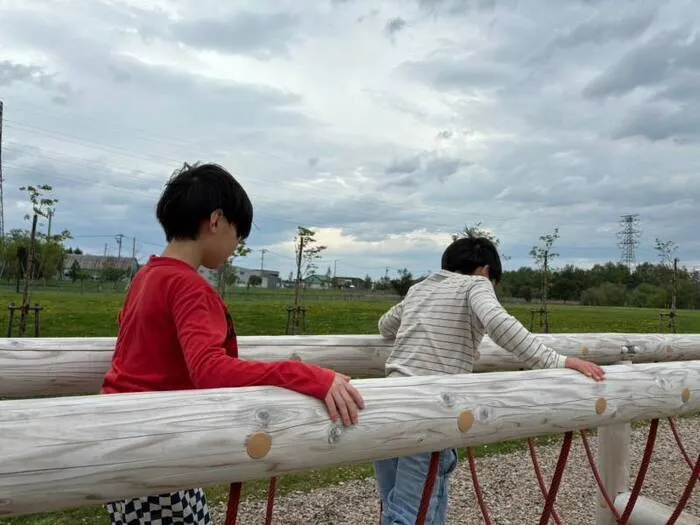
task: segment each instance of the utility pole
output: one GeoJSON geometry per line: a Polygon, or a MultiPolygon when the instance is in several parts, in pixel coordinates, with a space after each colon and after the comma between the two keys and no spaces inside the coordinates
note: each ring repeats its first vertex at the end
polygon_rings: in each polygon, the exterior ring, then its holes
{"type": "Polygon", "coordinates": [[[108,244],[106,243],[105,242],[103,255],[106,257],[107,255],[108,248],[108,244]]]}
{"type": "Polygon", "coordinates": [[[120,233],[115,236],[115,239],[117,243],[118,247],[118,259],[122,258],[121,257],[122,241],[123,241],[124,235],[120,233]]]}
{"type": "Polygon", "coordinates": [[[51,234],[52,220],[53,214],[53,210],[49,209],[47,213],[48,217],[48,221],[47,236],[50,240],[51,234]]]}
{"type": "Polygon", "coordinates": [[[261,274],[260,276],[262,280],[262,277],[264,269],[264,258],[265,254],[268,250],[263,248],[261,251],[261,262],[260,269],[261,274]]]}
{"type": "Polygon", "coordinates": [[[136,255],[136,239],[134,236],[132,239],[132,253],[131,255],[132,259],[135,259],[136,255]]]}

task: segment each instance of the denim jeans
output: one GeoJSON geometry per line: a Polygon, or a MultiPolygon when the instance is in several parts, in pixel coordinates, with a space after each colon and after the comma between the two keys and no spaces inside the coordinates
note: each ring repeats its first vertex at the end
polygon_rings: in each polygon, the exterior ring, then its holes
{"type": "MultiPolygon", "coordinates": [[[[430,465],[431,453],[387,459],[374,462],[375,473],[383,510],[381,525],[415,525],[430,465]]],[[[438,469],[424,525],[444,525],[446,521],[450,478],[458,463],[457,451],[453,448],[441,451],[438,469]]]]}

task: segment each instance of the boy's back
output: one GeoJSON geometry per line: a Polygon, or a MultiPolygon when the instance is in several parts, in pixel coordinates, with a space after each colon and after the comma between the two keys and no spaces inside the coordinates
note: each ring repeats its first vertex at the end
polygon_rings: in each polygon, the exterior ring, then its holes
{"type": "Polygon", "coordinates": [[[380,333],[386,337],[395,337],[394,347],[387,361],[386,370],[388,375],[413,375],[452,374],[469,372],[478,356],[477,349],[483,334],[483,328],[470,311],[468,297],[471,292],[479,293],[479,278],[489,284],[487,279],[441,271],[412,286],[403,301],[386,313],[379,322],[380,333]]]}
{"type": "Polygon", "coordinates": [[[565,367],[565,357],[553,351],[541,343],[501,306],[489,278],[479,275],[467,275],[446,270],[441,271],[412,286],[403,301],[386,312],[379,322],[379,330],[383,337],[396,339],[385,368],[388,376],[402,376],[469,373],[479,356],[478,348],[486,331],[497,344],[513,353],[530,368],[565,367]]]}
{"type": "Polygon", "coordinates": [[[153,256],[134,278],[119,316],[120,331],[111,368],[104,380],[103,393],[111,393],[190,389],[196,388],[179,338],[190,338],[192,327],[222,335],[220,343],[230,357],[237,357],[236,339],[233,335],[233,327],[227,320],[225,304],[210,284],[189,265],[177,259],[153,256]],[[192,309],[199,310],[197,317],[205,324],[198,326],[193,323],[176,323],[189,314],[192,309]]]}

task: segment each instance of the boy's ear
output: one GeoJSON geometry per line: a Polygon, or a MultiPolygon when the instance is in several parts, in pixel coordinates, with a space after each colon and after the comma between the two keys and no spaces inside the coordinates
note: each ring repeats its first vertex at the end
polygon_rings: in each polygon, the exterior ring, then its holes
{"type": "Polygon", "coordinates": [[[208,227],[209,231],[212,232],[219,226],[220,220],[223,214],[221,210],[214,210],[210,215],[208,227]]]}
{"type": "Polygon", "coordinates": [[[474,274],[477,275],[484,277],[488,279],[489,277],[489,265],[484,265],[486,266],[478,267],[474,272],[474,274]]]}

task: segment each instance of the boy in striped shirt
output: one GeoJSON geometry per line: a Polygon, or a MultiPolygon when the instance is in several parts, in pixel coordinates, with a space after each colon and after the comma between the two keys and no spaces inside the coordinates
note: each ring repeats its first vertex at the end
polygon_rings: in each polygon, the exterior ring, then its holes
{"type": "MultiPolygon", "coordinates": [[[[511,352],[531,368],[570,368],[596,380],[603,380],[604,372],[598,365],[573,357],[566,357],[543,345],[513,317],[506,312],[496,297],[494,287],[501,279],[502,269],[499,255],[493,243],[485,238],[468,237],[456,240],[445,251],[442,258],[441,271],[412,286],[404,299],[384,314],[379,321],[379,330],[382,337],[395,340],[386,365],[386,377],[470,373],[478,356],[478,349],[485,332],[498,345],[511,352]]],[[[429,467],[431,453],[377,461],[374,466],[383,509],[382,525],[411,525],[415,523],[429,467]]],[[[450,478],[457,465],[456,449],[441,451],[438,471],[426,519],[426,525],[445,524],[450,478]]]]}

